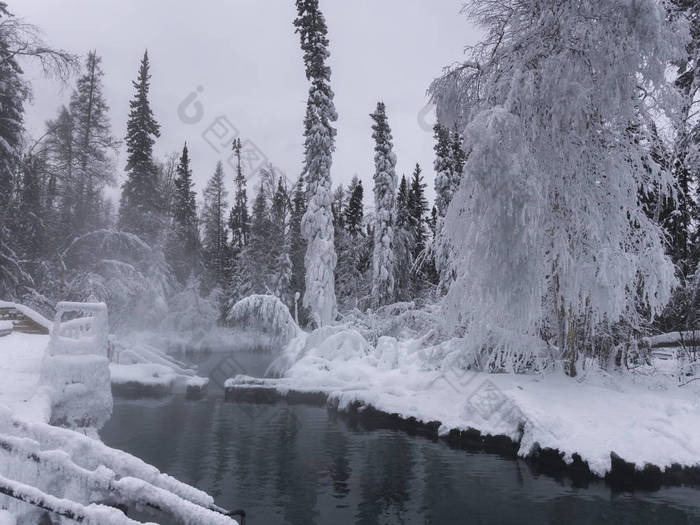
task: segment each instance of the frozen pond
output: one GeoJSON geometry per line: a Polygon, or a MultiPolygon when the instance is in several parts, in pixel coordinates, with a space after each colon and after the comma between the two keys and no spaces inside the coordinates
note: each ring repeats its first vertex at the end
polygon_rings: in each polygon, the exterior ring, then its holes
{"type": "MultiPolygon", "coordinates": [[[[248,515],[247,524],[372,524],[555,523],[676,524],[700,523],[700,491],[687,488],[669,488],[654,492],[614,493],[600,481],[578,489],[567,479],[559,480],[538,472],[526,463],[483,452],[471,453],[395,429],[378,427],[370,421],[358,421],[329,412],[325,407],[294,405],[255,405],[223,401],[223,393],[214,387],[207,399],[189,402],[179,395],[163,400],[115,401],[114,414],[101,433],[106,444],[128,451],[181,480],[210,492],[224,508],[244,508],[248,515]]],[[[254,355],[233,360],[233,365],[253,375],[257,372],[254,355]]]]}

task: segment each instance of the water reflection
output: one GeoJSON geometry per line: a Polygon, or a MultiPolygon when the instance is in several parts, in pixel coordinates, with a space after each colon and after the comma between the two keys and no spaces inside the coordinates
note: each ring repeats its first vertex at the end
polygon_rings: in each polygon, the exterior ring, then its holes
{"type": "Polygon", "coordinates": [[[593,483],[585,489],[571,487],[571,483],[534,472],[528,464],[485,453],[470,453],[396,430],[369,428],[318,407],[277,405],[255,406],[223,402],[219,394],[201,401],[187,401],[178,396],[165,402],[116,400],[113,417],[101,433],[106,444],[124,449],[176,477],[211,493],[220,505],[229,508],[245,507],[251,524],[342,524],[573,523],[577,524],[620,523],[700,523],[700,491],[686,488],[671,488],[652,493],[627,493],[614,495],[601,483],[593,483]]]}

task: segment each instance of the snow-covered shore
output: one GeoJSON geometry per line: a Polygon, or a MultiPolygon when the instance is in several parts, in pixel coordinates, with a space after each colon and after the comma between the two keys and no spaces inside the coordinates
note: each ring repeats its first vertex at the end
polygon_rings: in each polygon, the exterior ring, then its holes
{"type": "Polygon", "coordinates": [[[290,392],[322,393],[342,410],[356,409],[358,405],[370,406],[382,412],[425,423],[439,422],[439,434],[445,436],[451,432],[473,430],[487,436],[506,436],[516,444],[518,455],[527,457],[543,449],[557,450],[568,465],[579,456],[594,475],[602,477],[611,472],[614,456],[634,465],[639,470],[652,465],[662,470],[680,467],[700,468],[700,385],[696,382],[680,387],[667,377],[636,375],[611,375],[601,371],[590,371],[575,380],[558,373],[536,375],[490,374],[454,369],[446,371],[426,366],[423,352],[414,341],[401,342],[389,337],[381,337],[376,346],[370,345],[359,333],[352,330],[326,330],[325,335],[318,332],[300,337],[289,346],[284,357],[288,367],[280,379],[231,378],[227,383],[227,389],[273,389],[283,396],[290,392]]]}
{"type": "MultiPolygon", "coordinates": [[[[44,512],[40,508],[49,509],[55,514],[93,525],[122,525],[137,523],[109,504],[115,503],[127,506],[144,506],[161,510],[166,516],[186,519],[191,524],[236,524],[235,520],[225,515],[225,510],[217,507],[210,495],[176,480],[129,454],[106,446],[97,437],[97,425],[110,415],[112,399],[109,390],[109,377],[98,377],[95,361],[100,360],[100,369],[107,373],[106,358],[95,355],[48,356],[49,335],[13,332],[0,338],[0,457],[0,523],[36,523],[44,512]],[[50,425],[56,419],[66,423],[80,422],[78,431],[50,425]],[[97,408],[101,414],[92,414],[97,408]]],[[[177,373],[166,365],[141,364],[115,366],[122,371],[121,379],[130,380],[145,368],[150,373],[136,378],[140,382],[152,381],[153,368],[173,381],[177,373]]],[[[185,375],[200,386],[205,381],[191,373],[185,375]]]]}

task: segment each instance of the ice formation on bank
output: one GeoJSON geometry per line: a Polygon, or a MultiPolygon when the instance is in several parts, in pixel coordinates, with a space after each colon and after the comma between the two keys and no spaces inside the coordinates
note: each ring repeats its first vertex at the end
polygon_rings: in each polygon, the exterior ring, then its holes
{"type": "Polygon", "coordinates": [[[343,410],[356,403],[373,406],[378,410],[427,423],[439,420],[441,435],[456,430],[476,429],[483,434],[507,436],[519,445],[518,455],[527,456],[545,447],[560,451],[568,463],[578,454],[594,474],[602,476],[611,470],[612,453],[640,468],[651,464],[663,469],[676,465],[700,468],[700,382],[678,388],[678,377],[653,371],[614,375],[593,367],[581,377],[573,379],[556,372],[533,374],[491,374],[470,370],[458,362],[445,360],[443,356],[456,355],[465,347],[464,339],[450,339],[435,345],[425,344],[415,338],[402,340],[389,336],[380,336],[373,345],[356,329],[346,326],[331,326],[300,335],[289,344],[275,363],[275,373],[284,376],[279,379],[252,380],[241,377],[227,381],[226,387],[272,388],[283,394],[292,391],[325,393],[343,410]]]}

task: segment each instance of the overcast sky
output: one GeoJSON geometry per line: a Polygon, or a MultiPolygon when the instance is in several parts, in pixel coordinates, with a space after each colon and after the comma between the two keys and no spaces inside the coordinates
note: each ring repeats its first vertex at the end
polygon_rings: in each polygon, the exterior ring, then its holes
{"type": "MultiPolygon", "coordinates": [[[[218,145],[239,133],[242,140],[255,145],[266,158],[293,180],[298,176],[302,159],[302,124],[308,87],[297,35],[293,34],[294,0],[203,0],[199,3],[170,0],[11,0],[10,10],[41,28],[48,43],[82,55],[94,48],[103,59],[105,93],[110,106],[114,135],[123,139],[132,87],[144,49],[148,49],[152,67],[150,100],[162,132],[155,151],[160,158],[180,149],[186,140],[190,147],[195,181],[199,192],[220,158],[225,164],[230,153],[218,145]],[[195,102],[178,109],[189,94],[196,94],[195,102]]],[[[420,162],[430,189],[433,183],[432,133],[420,127],[418,115],[427,103],[426,90],[432,79],[439,75],[443,67],[461,58],[465,46],[474,42],[477,34],[460,13],[461,0],[320,0],[329,28],[333,90],[338,113],[336,150],[332,171],[334,183],[347,183],[356,173],[369,190],[374,167],[370,115],[379,99],[386,103],[397,156],[397,173],[410,175],[416,162],[420,162]]],[[[67,101],[72,87],[62,88],[54,81],[43,80],[31,67],[26,70],[34,85],[34,100],[27,112],[27,128],[36,136],[41,135],[45,120],[55,117],[58,107],[67,101]]],[[[123,181],[124,152],[119,156],[119,182],[123,181]]],[[[232,170],[226,166],[228,185],[232,187],[232,170]]],[[[365,204],[373,205],[371,193],[366,191],[365,204]]],[[[250,166],[258,164],[249,149],[250,166]]],[[[431,113],[424,120],[432,124],[431,113]]]]}

